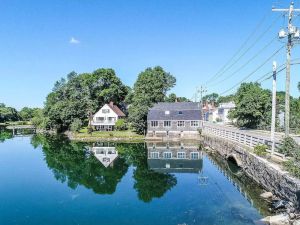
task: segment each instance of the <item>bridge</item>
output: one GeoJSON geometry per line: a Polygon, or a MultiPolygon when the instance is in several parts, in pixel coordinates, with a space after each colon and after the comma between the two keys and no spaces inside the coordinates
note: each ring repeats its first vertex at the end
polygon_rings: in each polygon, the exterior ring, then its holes
{"type": "MultiPolygon", "coordinates": [[[[15,136],[19,135],[19,131],[30,130],[34,132],[36,132],[36,127],[33,125],[10,125],[6,127],[6,129],[11,130],[13,131],[13,135],[15,136]]],[[[24,134],[21,135],[24,136],[24,134]]]]}
{"type": "MultiPolygon", "coordinates": [[[[271,150],[271,139],[267,132],[248,130],[242,130],[232,127],[213,124],[204,121],[202,129],[202,135],[204,138],[204,145],[208,148],[219,153],[224,159],[231,159],[235,161],[237,165],[241,167],[246,174],[263,186],[266,190],[270,191],[276,195],[288,200],[296,204],[300,201],[298,194],[300,190],[300,180],[293,177],[281,166],[282,162],[286,160],[284,155],[275,151],[273,155],[265,157],[261,157],[254,154],[253,150],[256,145],[261,144],[267,145],[271,150]]],[[[275,137],[275,143],[277,147],[279,145],[284,135],[277,133],[275,137]]]]}
{"type": "MultiPolygon", "coordinates": [[[[222,138],[231,142],[248,147],[252,149],[257,145],[259,145],[259,144],[268,146],[270,150],[272,146],[272,143],[269,131],[253,130],[242,130],[235,127],[223,125],[220,125],[209,122],[203,122],[202,131],[203,134],[216,136],[220,138],[222,138]]],[[[275,133],[275,139],[274,137],[275,145],[275,151],[274,155],[284,158],[284,155],[277,152],[276,151],[276,147],[278,147],[284,137],[284,133],[275,133]]],[[[297,137],[293,137],[296,141],[300,139],[297,139],[297,137]]],[[[268,150],[266,150],[270,152],[272,151],[268,150]]]]}

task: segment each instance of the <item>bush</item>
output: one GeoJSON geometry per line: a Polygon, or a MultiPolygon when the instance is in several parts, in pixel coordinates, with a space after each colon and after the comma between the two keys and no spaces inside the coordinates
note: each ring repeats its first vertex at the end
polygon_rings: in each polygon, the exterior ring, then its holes
{"type": "Polygon", "coordinates": [[[267,152],[268,146],[264,145],[256,145],[254,148],[254,153],[259,156],[262,156],[263,157],[267,155],[267,152]]]}
{"type": "Polygon", "coordinates": [[[70,127],[70,130],[73,132],[78,132],[80,129],[82,125],[82,121],[79,119],[78,118],[74,119],[75,120],[71,123],[70,127]]]}
{"type": "Polygon", "coordinates": [[[296,164],[295,160],[289,160],[283,163],[284,167],[284,168],[294,176],[298,178],[300,178],[300,169],[299,165],[296,164]]]}
{"type": "Polygon", "coordinates": [[[115,130],[121,131],[126,130],[128,129],[126,121],[123,119],[118,119],[115,124],[115,130]]]}
{"type": "Polygon", "coordinates": [[[297,160],[300,159],[300,146],[296,143],[294,139],[290,137],[285,137],[287,138],[284,138],[278,149],[278,151],[286,156],[293,157],[297,160]]]}

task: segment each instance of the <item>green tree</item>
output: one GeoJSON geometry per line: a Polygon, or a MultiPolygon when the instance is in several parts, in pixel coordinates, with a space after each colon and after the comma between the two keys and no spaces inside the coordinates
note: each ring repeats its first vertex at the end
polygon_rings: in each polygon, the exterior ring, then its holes
{"type": "Polygon", "coordinates": [[[118,119],[115,124],[115,129],[121,131],[127,130],[128,129],[126,121],[123,119],[118,119]]]}
{"type": "Polygon", "coordinates": [[[216,93],[213,93],[203,96],[202,100],[205,102],[212,103],[217,103],[217,101],[219,97],[220,96],[216,93]]]}
{"type": "Polygon", "coordinates": [[[77,74],[73,72],[67,75],[67,79],[62,79],[56,82],[52,92],[47,97],[45,105],[45,117],[49,118],[50,126],[53,128],[60,130],[64,130],[68,129],[75,118],[87,122],[88,116],[91,112],[93,113],[106,103],[112,101],[119,104],[122,108],[122,104],[128,92],[128,87],[123,84],[112,69],[99,69],[91,73],[77,74]]]}
{"type": "Polygon", "coordinates": [[[218,99],[217,103],[219,104],[222,103],[226,103],[234,101],[235,95],[233,94],[225,96],[219,96],[218,99]]]}
{"type": "Polygon", "coordinates": [[[18,113],[16,109],[11,107],[7,107],[5,104],[1,103],[0,104],[0,123],[11,121],[18,121],[20,118],[18,113]]]}
{"type": "Polygon", "coordinates": [[[168,102],[189,102],[190,100],[185,97],[180,97],[176,96],[176,94],[174,93],[169,94],[167,97],[166,95],[165,101],[168,102]]]}
{"type": "Polygon", "coordinates": [[[256,128],[260,126],[270,125],[271,101],[271,95],[270,91],[261,88],[260,84],[250,82],[252,83],[243,83],[239,88],[236,94],[234,99],[236,106],[235,110],[230,111],[230,117],[237,120],[237,125],[243,127],[252,128],[256,128]]]}
{"type": "Polygon", "coordinates": [[[132,98],[132,103],[129,108],[129,120],[136,132],[142,134],[146,129],[146,122],[148,110],[153,104],[159,102],[163,102],[165,99],[167,91],[169,91],[175,85],[176,81],[175,77],[169,73],[164,71],[161,67],[158,66],[153,68],[148,68],[144,71],[140,73],[134,85],[133,90],[134,94],[132,98]]]}
{"type": "Polygon", "coordinates": [[[76,118],[75,118],[73,122],[72,122],[70,126],[70,130],[74,132],[78,132],[82,126],[82,121],[80,119],[76,118]]]}

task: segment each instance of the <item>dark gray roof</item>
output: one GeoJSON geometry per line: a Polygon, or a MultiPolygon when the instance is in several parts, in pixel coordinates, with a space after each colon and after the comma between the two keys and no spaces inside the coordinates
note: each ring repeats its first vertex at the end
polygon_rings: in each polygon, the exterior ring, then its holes
{"type": "Polygon", "coordinates": [[[149,109],[147,119],[150,120],[201,120],[201,110],[200,105],[199,103],[191,102],[178,102],[174,103],[159,103],[155,104],[152,108],[149,109]],[[165,110],[170,112],[169,114],[165,114],[165,110]],[[181,112],[181,114],[178,113],[181,112]]]}

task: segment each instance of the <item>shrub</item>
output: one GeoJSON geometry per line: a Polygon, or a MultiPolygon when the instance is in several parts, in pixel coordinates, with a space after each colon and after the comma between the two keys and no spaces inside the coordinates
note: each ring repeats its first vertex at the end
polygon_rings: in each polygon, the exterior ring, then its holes
{"type": "Polygon", "coordinates": [[[290,137],[285,137],[287,138],[284,138],[278,149],[278,151],[286,156],[294,157],[296,160],[300,159],[300,146],[296,143],[294,139],[290,137]]]}
{"type": "Polygon", "coordinates": [[[263,157],[267,155],[267,152],[268,146],[264,145],[256,145],[254,148],[254,153],[259,156],[262,156],[263,157]]]}
{"type": "Polygon", "coordinates": [[[76,118],[77,119],[74,119],[70,126],[70,130],[73,132],[78,132],[80,129],[82,125],[82,121],[80,119],[76,118]]]}
{"type": "Polygon", "coordinates": [[[115,129],[120,131],[125,130],[129,129],[127,128],[127,124],[125,120],[123,119],[118,119],[115,124],[115,129]]]}
{"type": "Polygon", "coordinates": [[[300,178],[300,168],[295,161],[296,160],[289,160],[283,163],[284,167],[284,168],[294,176],[298,178],[300,178]]]}

